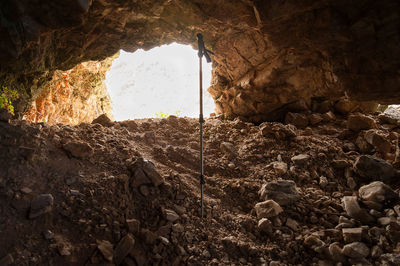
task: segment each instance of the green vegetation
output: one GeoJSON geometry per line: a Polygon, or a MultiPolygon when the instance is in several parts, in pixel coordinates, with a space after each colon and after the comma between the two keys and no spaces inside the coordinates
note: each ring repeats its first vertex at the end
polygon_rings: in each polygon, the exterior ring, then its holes
{"type": "Polygon", "coordinates": [[[14,110],[13,101],[17,100],[19,97],[19,95],[17,91],[9,88],[5,86],[2,86],[0,90],[0,109],[5,109],[9,111],[13,116],[14,114],[14,110]]]}
{"type": "MultiPolygon", "coordinates": [[[[155,114],[155,118],[160,118],[158,119],[166,118],[170,116],[168,113],[161,111],[156,113],[155,114]]],[[[181,111],[177,110],[176,109],[174,116],[179,117],[180,117],[180,115],[181,111]]]]}

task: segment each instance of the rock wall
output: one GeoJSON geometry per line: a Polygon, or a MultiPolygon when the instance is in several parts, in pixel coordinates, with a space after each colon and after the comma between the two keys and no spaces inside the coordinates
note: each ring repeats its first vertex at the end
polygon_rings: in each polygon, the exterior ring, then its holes
{"type": "Polygon", "coordinates": [[[396,0],[377,1],[369,0],[268,1],[262,0],[201,0],[123,1],[97,0],[39,1],[28,0],[20,1],[4,0],[0,5],[0,61],[0,81],[6,85],[17,88],[22,96],[16,107],[21,114],[40,91],[42,84],[49,81],[55,70],[67,70],[82,62],[90,60],[101,60],[114,54],[120,49],[132,52],[139,48],[149,49],[156,46],[173,42],[196,45],[195,33],[202,32],[208,48],[214,52],[214,76],[210,91],[218,106],[218,111],[229,117],[241,116],[253,121],[274,119],[282,108],[299,100],[309,101],[313,98],[335,99],[346,94],[352,99],[362,101],[376,101],[387,104],[400,102],[399,78],[400,56],[400,3],[396,0]]]}
{"type": "Polygon", "coordinates": [[[34,122],[45,122],[51,124],[63,123],[64,124],[76,125],[85,122],[91,122],[96,118],[102,114],[106,114],[112,118],[110,100],[105,83],[105,73],[111,66],[112,61],[115,57],[111,57],[103,61],[98,62],[94,61],[90,61],[82,63],[67,71],[55,71],[51,81],[45,84],[41,90],[41,94],[35,99],[24,117],[27,121],[34,122]]]}

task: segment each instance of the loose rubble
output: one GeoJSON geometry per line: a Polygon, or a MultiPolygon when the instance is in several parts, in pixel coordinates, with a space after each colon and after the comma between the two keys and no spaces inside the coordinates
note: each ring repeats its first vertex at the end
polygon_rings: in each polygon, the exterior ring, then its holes
{"type": "Polygon", "coordinates": [[[322,113],[291,113],[286,116],[287,124],[267,122],[257,125],[237,120],[207,119],[204,125],[205,161],[206,178],[204,220],[200,218],[198,121],[194,119],[171,117],[164,119],[146,119],[114,122],[102,117],[90,124],[84,123],[79,126],[36,124],[13,120],[0,121],[0,238],[0,265],[274,265],[398,265],[400,260],[400,211],[398,171],[398,123],[382,114],[378,116],[351,113],[353,107],[343,102],[320,109],[322,113]]]}

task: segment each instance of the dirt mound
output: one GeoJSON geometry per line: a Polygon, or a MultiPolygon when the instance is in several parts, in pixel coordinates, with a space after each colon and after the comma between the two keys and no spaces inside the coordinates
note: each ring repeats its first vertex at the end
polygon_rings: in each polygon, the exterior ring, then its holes
{"type": "MultiPolygon", "coordinates": [[[[354,264],[396,265],[399,260],[400,223],[399,188],[397,165],[398,143],[397,125],[381,124],[374,115],[367,119],[359,114],[353,114],[350,126],[345,118],[316,114],[321,117],[313,126],[304,125],[303,129],[279,123],[265,123],[257,125],[240,121],[207,120],[205,124],[205,190],[206,218],[200,219],[198,119],[174,118],[115,122],[105,126],[95,123],[76,126],[32,124],[22,121],[0,122],[0,265],[283,265],[329,265],[333,263],[354,264]],[[366,173],[368,159],[376,163],[374,173],[380,173],[382,184],[370,183],[376,179],[366,173]],[[361,154],[370,157],[360,159],[361,154]]],[[[313,113],[307,120],[316,121],[313,113]]]]}

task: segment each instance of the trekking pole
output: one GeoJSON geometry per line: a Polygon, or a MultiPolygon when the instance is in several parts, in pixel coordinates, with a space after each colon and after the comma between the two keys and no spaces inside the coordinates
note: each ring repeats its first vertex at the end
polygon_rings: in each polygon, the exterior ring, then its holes
{"type": "Polygon", "coordinates": [[[200,113],[199,117],[200,129],[200,175],[201,197],[201,218],[203,218],[204,214],[204,206],[203,199],[205,179],[204,176],[204,168],[203,147],[203,125],[204,121],[203,114],[203,95],[202,72],[202,56],[204,55],[206,59],[206,60],[209,64],[211,61],[210,57],[208,53],[214,54],[212,52],[207,50],[204,45],[203,39],[201,33],[197,34],[198,42],[198,46],[199,68],[199,81],[200,87],[199,85],[200,91],[200,113]]]}

